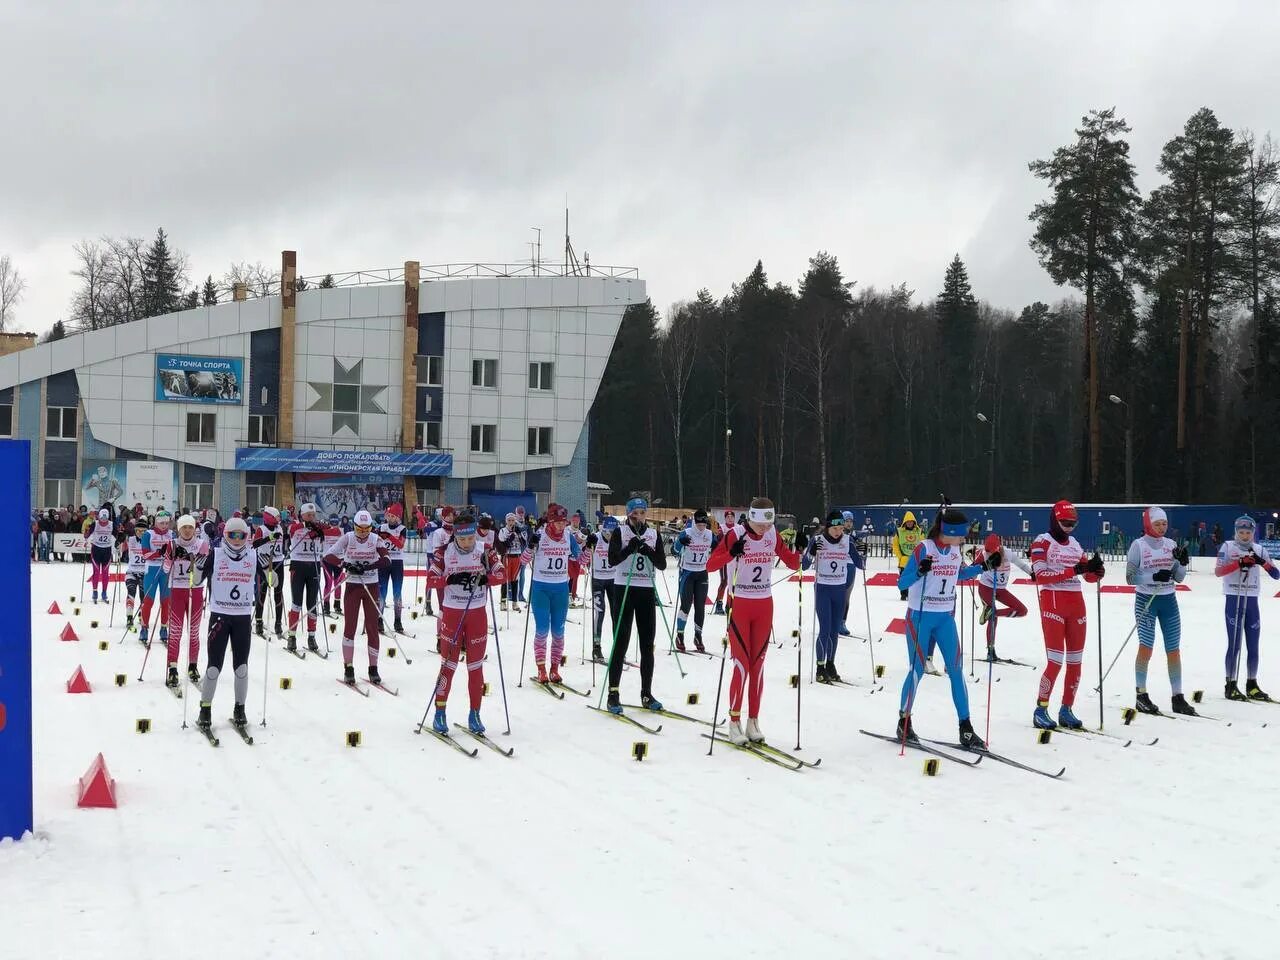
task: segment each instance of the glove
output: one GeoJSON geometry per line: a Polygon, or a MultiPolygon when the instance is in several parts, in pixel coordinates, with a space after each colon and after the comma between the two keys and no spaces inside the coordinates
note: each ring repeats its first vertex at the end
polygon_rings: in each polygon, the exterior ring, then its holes
{"type": "Polygon", "coordinates": [[[794,542],[794,549],[798,552],[803,552],[809,541],[808,536],[804,530],[799,530],[796,535],[794,542]]]}
{"type": "Polygon", "coordinates": [[[357,575],[364,573],[364,564],[355,562],[343,562],[343,570],[350,574],[357,575]]]}
{"type": "Polygon", "coordinates": [[[268,539],[273,541],[281,538],[281,531],[278,527],[273,529],[272,529],[268,535],[268,539]]]}
{"type": "Polygon", "coordinates": [[[323,540],[325,536],[323,529],[318,523],[312,522],[308,522],[306,526],[312,539],[316,539],[323,540]]]}
{"type": "Polygon", "coordinates": [[[529,534],[528,541],[528,548],[531,552],[536,549],[540,541],[540,531],[534,530],[529,534]]]}
{"type": "Polygon", "coordinates": [[[184,548],[175,544],[173,551],[174,558],[181,560],[190,558],[190,553],[184,548]]]}
{"type": "Polygon", "coordinates": [[[473,581],[473,585],[479,587],[487,586],[489,582],[488,576],[486,572],[482,571],[474,576],[473,581]]]}
{"type": "Polygon", "coordinates": [[[917,568],[920,573],[928,573],[931,569],[933,565],[933,557],[927,555],[918,562],[917,568]]]}
{"type": "Polygon", "coordinates": [[[639,536],[633,536],[629,542],[624,553],[629,556],[643,551],[645,544],[643,538],[639,536]]]}
{"type": "Polygon", "coordinates": [[[988,570],[996,571],[1003,565],[1003,557],[1001,551],[995,551],[986,558],[986,566],[988,570]]]}
{"type": "Polygon", "coordinates": [[[1095,553],[1087,560],[1086,568],[1089,573],[1097,575],[1101,575],[1105,573],[1105,564],[1099,554],[1095,553]]]}
{"type": "Polygon", "coordinates": [[[1185,566],[1189,563],[1189,550],[1184,546],[1174,550],[1173,557],[1181,564],[1185,566]]]}
{"type": "Polygon", "coordinates": [[[446,584],[455,585],[471,588],[475,576],[471,573],[465,572],[456,572],[446,577],[446,584]]]}
{"type": "Polygon", "coordinates": [[[728,552],[732,558],[739,558],[745,553],[746,545],[746,535],[736,538],[734,543],[730,547],[728,552]]]}
{"type": "Polygon", "coordinates": [[[598,539],[596,533],[592,533],[587,535],[583,546],[588,550],[594,549],[598,539]]]}
{"type": "Polygon", "coordinates": [[[1239,556],[1238,563],[1241,568],[1247,568],[1259,564],[1259,560],[1255,553],[1250,552],[1239,556]]]}
{"type": "Polygon", "coordinates": [[[1086,560],[1082,559],[1071,568],[1076,575],[1082,575],[1088,571],[1088,563],[1086,560]]]}
{"type": "Polygon", "coordinates": [[[1153,581],[1159,583],[1164,583],[1169,581],[1172,576],[1172,571],[1169,569],[1159,569],[1152,576],[1153,581]]]}

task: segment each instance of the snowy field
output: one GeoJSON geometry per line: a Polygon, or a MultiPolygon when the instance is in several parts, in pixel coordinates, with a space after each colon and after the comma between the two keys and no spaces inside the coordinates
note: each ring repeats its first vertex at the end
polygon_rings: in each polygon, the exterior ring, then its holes
{"type": "MultiPolygon", "coordinates": [[[[254,638],[249,709],[256,746],[243,745],[227,725],[233,701],[229,667],[213,710],[221,748],[181,727],[183,704],[164,690],[159,647],[137,683],[143,650],[133,635],[120,644],[124,611],[84,606],[77,618],[44,612],[79,591],[79,565],[38,565],[33,576],[37,836],[0,846],[1,958],[354,957],[793,958],[1276,957],[1280,902],[1276,857],[1280,707],[1222,701],[1222,597],[1208,559],[1195,559],[1182,603],[1185,687],[1206,690],[1202,710],[1224,721],[1141,718],[1124,728],[1120,710],[1132,701],[1133,641],[1107,683],[1106,727],[1136,743],[1059,736],[1040,746],[1029,728],[1039,671],[1000,665],[992,685],[981,662],[968,686],[980,734],[991,694],[991,748],[1066,776],[1056,781],[986,760],[975,770],[944,761],[936,778],[923,776],[921,755],[858,734],[861,727],[892,733],[906,660],[904,638],[887,634],[873,649],[886,668],[883,692],[871,693],[868,644],[843,639],[838,666],[862,688],[809,685],[810,587],[805,585],[801,755],[822,765],[794,773],[719,744],[710,759],[698,725],[667,718],[656,736],[592,712],[572,693],[561,703],[518,678],[523,618],[499,616],[512,731],[506,737],[492,643],[484,718],[495,740],[516,750],[511,760],[483,748],[474,760],[413,731],[428,702],[440,661],[429,649],[434,619],[407,620],[413,665],[383,656],[383,678],[401,694],[361,697],[337,685],[342,657],[301,661],[270,646],[267,727],[260,726],[265,643],[254,638]],[[118,784],[118,810],[77,810],[76,782],[100,750],[118,784]],[[68,695],[63,685],[81,663],[94,687],[92,695],[68,695]],[[648,760],[632,760],[632,743],[648,741],[648,760]],[[69,619],[82,641],[58,641],[69,619]],[[151,718],[152,733],[134,733],[137,718],[151,718]],[[364,737],[354,750],[344,740],[354,729],[364,737]]],[[[796,585],[776,587],[779,647],[770,651],[762,728],[777,747],[795,748],[796,585]]],[[[671,709],[711,716],[719,660],[683,657],[687,678],[665,652],[659,654],[655,692],[671,709]]],[[[1043,652],[1032,587],[1015,587],[1033,616],[1000,623],[999,652],[1041,665],[1043,652]]],[[[945,678],[928,677],[914,715],[921,735],[952,741],[957,729],[945,678]]],[[[1089,639],[1077,713],[1091,726],[1098,722],[1095,599],[1089,591],[1089,639]]],[[[1107,662],[1133,623],[1131,595],[1103,595],[1107,662]]],[[[869,587],[874,636],[904,609],[894,588],[869,587]]],[[[590,687],[593,667],[579,662],[583,626],[569,624],[567,683],[590,687]]],[[[1280,655],[1264,641],[1262,685],[1280,697],[1280,655]]],[[[1151,694],[1166,709],[1169,683],[1159,648],[1151,668],[1151,694]]],[[[1267,594],[1262,606],[1264,638],[1280,629],[1280,605],[1267,594]]],[[[466,722],[465,682],[450,700],[450,721],[466,722]]],[[[725,621],[708,613],[709,647],[718,648],[725,621]]],[[[638,671],[623,679],[623,702],[638,702],[638,671]]],[[[848,625],[865,632],[861,584],[848,625]]]]}

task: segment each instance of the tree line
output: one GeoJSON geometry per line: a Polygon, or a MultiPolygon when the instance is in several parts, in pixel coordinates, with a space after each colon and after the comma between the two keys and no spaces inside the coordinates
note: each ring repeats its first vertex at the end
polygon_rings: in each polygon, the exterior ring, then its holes
{"type": "Polygon", "coordinates": [[[622,494],[642,489],[672,505],[735,502],[763,493],[796,513],[819,514],[833,504],[928,499],[944,490],[956,500],[1126,499],[1126,432],[1132,440],[1133,498],[1140,501],[1246,502],[1260,507],[1280,499],[1280,453],[1266,428],[1276,420],[1280,374],[1280,213],[1277,209],[1280,156],[1272,139],[1223,127],[1211,109],[1202,108],[1163,147],[1157,167],[1163,181],[1144,197],[1137,188],[1124,119],[1113,109],[1091,110],[1066,144],[1028,166],[1047,194],[1030,212],[1030,245],[1053,281],[1073,291],[1054,304],[1035,302],[1013,311],[992,306],[975,293],[959,255],[946,266],[937,292],[924,300],[903,285],[863,289],[847,279],[835,257],[819,251],[795,286],[770,281],[761,262],[719,300],[703,289],[661,318],[650,301],[627,308],[591,413],[591,476],[622,494]]]}

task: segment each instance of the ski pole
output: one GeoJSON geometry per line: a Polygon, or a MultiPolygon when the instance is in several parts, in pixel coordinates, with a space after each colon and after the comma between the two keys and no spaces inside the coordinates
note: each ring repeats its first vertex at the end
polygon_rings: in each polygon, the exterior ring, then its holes
{"type": "MultiPolygon", "coordinates": [[[[617,649],[617,641],[621,625],[625,617],[625,613],[630,584],[635,567],[634,558],[629,564],[623,593],[615,612],[615,620],[607,669],[606,682],[601,685],[601,694],[598,700],[597,708],[605,703],[605,697],[612,674],[612,669],[617,649]]],[[[613,535],[620,536],[619,531],[615,530],[613,535]]]]}
{"type": "MultiPolygon", "coordinates": [[[[985,738],[988,744],[990,743],[990,723],[994,660],[989,655],[988,665],[987,708],[985,738]]],[[[990,646],[994,648],[995,637],[998,624],[998,618],[993,616],[991,620],[992,625],[990,631],[990,646]]],[[[993,577],[992,596],[992,609],[995,605],[995,583],[993,577]]]]}
{"type": "MultiPolygon", "coordinates": [[[[149,637],[145,647],[144,658],[138,679],[138,683],[144,681],[144,675],[153,639],[149,637]]],[[[156,592],[156,599],[158,602],[159,582],[157,579],[156,592]]],[[[143,596],[144,602],[146,598],[145,592],[143,596]]],[[[126,628],[126,635],[128,631],[126,628]]]]}
{"type": "MultiPolygon", "coordinates": [[[[803,573],[798,570],[798,602],[797,641],[796,645],[797,655],[796,694],[796,722],[797,736],[796,751],[801,749],[801,702],[802,646],[801,639],[802,629],[803,605],[803,573]]],[[[816,579],[815,581],[815,596],[816,594],[816,579]]],[[[816,595],[814,605],[816,610],[816,595]]]]}
{"type": "Polygon", "coordinates": [[[489,603],[490,611],[493,621],[493,629],[500,676],[500,686],[503,698],[504,712],[507,728],[504,735],[510,735],[511,731],[509,717],[509,712],[502,661],[498,627],[497,625],[496,610],[491,591],[489,591],[489,603]]]}
{"type": "MultiPolygon", "coordinates": [[[[428,715],[440,689],[441,681],[449,662],[447,657],[442,651],[440,668],[426,709],[416,732],[420,734],[425,727],[428,715]]],[[[451,642],[452,646],[456,648],[463,627],[475,592],[476,585],[474,579],[469,586],[466,602],[461,614],[451,642]]],[[[444,606],[442,601],[441,608],[441,620],[443,620],[444,612],[444,606]]]]}
{"type": "Polygon", "coordinates": [[[532,583],[526,607],[526,618],[522,643],[522,653],[520,671],[520,676],[517,686],[522,687],[528,643],[528,629],[532,602],[532,583]]]}
{"type": "Polygon", "coordinates": [[[113,556],[113,564],[115,568],[114,574],[108,567],[108,579],[112,589],[111,591],[112,595],[110,612],[109,617],[108,628],[113,628],[114,622],[114,612],[119,584],[119,582],[113,578],[118,575],[118,558],[113,556]]]}
{"type": "MultiPolygon", "coordinates": [[[[269,654],[271,643],[265,644],[264,663],[263,696],[263,700],[261,726],[265,728],[267,724],[267,693],[269,685],[268,680],[269,654]]],[[[267,556],[267,579],[268,593],[273,594],[273,565],[270,556],[267,556]]]]}
{"type": "MultiPolygon", "coordinates": [[[[1094,688],[1095,692],[1102,693],[1103,683],[1113,668],[1126,647],[1129,641],[1137,630],[1140,622],[1147,614],[1155,598],[1156,594],[1151,594],[1141,613],[1136,616],[1134,625],[1126,636],[1125,640],[1105,672],[1101,676],[1099,686],[1094,688]]],[[[1101,646],[1101,639],[1098,644],[1101,646]]],[[[1099,610],[1100,608],[1100,598],[1099,600],[1099,610]]],[[[1100,631],[1099,636],[1101,638],[1101,633],[1100,631]]]]}
{"type": "MultiPolygon", "coordinates": [[[[738,572],[738,565],[735,563],[728,599],[730,604],[728,614],[726,632],[722,642],[722,653],[717,690],[708,755],[712,755],[719,721],[718,713],[723,685],[723,675],[726,661],[729,657],[729,631],[735,629],[733,622],[733,594],[736,589],[736,583],[738,572]]],[[[745,642],[743,646],[745,651],[745,642]]]]}
{"type": "Polygon", "coordinates": [[[872,628],[870,619],[869,602],[869,595],[867,583],[867,573],[865,566],[862,571],[862,581],[864,597],[864,606],[866,615],[867,631],[867,641],[871,660],[872,670],[872,684],[874,684],[877,678],[877,671],[874,654],[874,639],[872,633],[872,628]]]}
{"type": "MultiPolygon", "coordinates": [[[[182,729],[187,729],[187,702],[190,696],[185,691],[182,697],[183,705],[183,714],[182,729]]],[[[190,603],[190,595],[193,583],[193,574],[194,564],[189,565],[188,578],[188,589],[187,602],[190,603]]],[[[184,614],[178,621],[178,631],[177,642],[181,648],[182,634],[182,625],[186,615],[184,614]]],[[[191,644],[188,642],[186,661],[189,675],[191,666],[191,644]]],[[[170,619],[173,619],[172,615],[175,610],[175,598],[171,595],[170,619]]],[[[173,552],[175,541],[171,541],[169,546],[171,557],[173,552]]],[[[180,677],[178,686],[182,686],[182,678],[180,677]]],[[[176,562],[171,559],[171,563],[176,562]]]]}
{"type": "Polygon", "coordinates": [[[1238,680],[1239,667],[1242,650],[1242,626],[1244,615],[1241,608],[1247,577],[1246,569],[1242,567],[1235,600],[1235,606],[1233,630],[1233,640],[1235,652],[1235,660],[1232,680],[1238,680]]]}
{"type": "Polygon", "coordinates": [[[680,654],[674,643],[674,635],[670,623],[665,615],[665,607],[655,590],[655,604],[661,616],[669,637],[669,653],[674,655],[682,679],[687,676],[680,659],[680,654]]]}
{"type": "MultiPolygon", "coordinates": [[[[1100,675],[1100,679],[1097,691],[1099,695],[1099,730],[1104,729],[1104,709],[1103,684],[1105,677],[1102,667],[1103,656],[1102,627],[1101,579],[1096,584],[1096,613],[1098,624],[1098,659],[1100,675]]],[[[1037,585],[1037,597],[1039,597],[1039,591],[1037,585]]],[[[1128,641],[1126,637],[1126,645],[1128,641]]]]}

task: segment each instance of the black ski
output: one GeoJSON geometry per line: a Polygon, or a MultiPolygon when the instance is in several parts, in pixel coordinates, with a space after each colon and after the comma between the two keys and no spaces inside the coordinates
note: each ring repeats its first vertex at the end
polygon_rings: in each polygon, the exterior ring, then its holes
{"type": "Polygon", "coordinates": [[[745,753],[751,754],[765,761],[792,771],[799,771],[805,765],[799,761],[789,762],[774,754],[760,749],[758,744],[737,744],[723,736],[704,733],[699,736],[721,743],[745,753]]]}
{"type": "MultiPolygon", "coordinates": [[[[638,704],[623,704],[624,707],[630,709],[643,710],[660,715],[708,726],[712,726],[711,721],[695,717],[685,714],[665,709],[654,711],[642,706],[638,704]]],[[[715,726],[722,726],[728,721],[721,719],[715,726]]]]}
{"type": "Polygon", "coordinates": [[[584,692],[561,681],[553,681],[550,685],[562,690],[579,696],[585,698],[590,698],[591,690],[584,692]]]}
{"type": "Polygon", "coordinates": [[[349,682],[340,678],[336,678],[336,682],[337,682],[344,687],[348,688],[361,695],[367,698],[371,695],[368,690],[360,687],[356,681],[349,682]]]}
{"type": "MultiPolygon", "coordinates": [[[[1060,733],[1077,736],[1086,739],[1097,739],[1113,741],[1123,748],[1129,747],[1134,741],[1130,739],[1118,737],[1108,733],[1085,727],[1079,728],[1071,728],[1060,725],[1052,729],[1052,733],[1056,734],[1060,733]]],[[[1154,745],[1160,738],[1156,738],[1146,745],[1154,745]]]]}
{"type": "Polygon", "coordinates": [[[478,755],[478,748],[469,750],[448,734],[443,734],[437,731],[432,726],[425,726],[414,730],[418,734],[425,733],[429,734],[438,740],[452,747],[466,756],[474,758],[478,755]]]}
{"type": "Polygon", "coordinates": [[[646,725],[625,714],[615,714],[605,709],[590,705],[587,705],[589,709],[615,719],[629,724],[639,728],[651,734],[656,734],[660,733],[662,729],[661,725],[655,728],[646,725]]]}
{"type": "Polygon", "coordinates": [[[529,677],[530,680],[533,685],[543,690],[550,695],[559,700],[563,700],[565,696],[564,692],[559,692],[553,689],[549,683],[543,683],[535,677],[529,677]]]}
{"type": "Polygon", "coordinates": [[[472,732],[469,728],[455,722],[453,726],[462,731],[483,745],[505,757],[509,758],[513,756],[514,752],[514,747],[505,750],[485,735],[472,732]]]}
{"type": "Polygon", "coordinates": [[[284,648],[286,652],[291,654],[301,660],[305,660],[306,656],[306,651],[300,649],[295,646],[291,648],[287,645],[284,648]]]}
{"type": "Polygon", "coordinates": [[[247,745],[254,745],[254,738],[248,733],[245,724],[237,724],[234,720],[230,720],[233,729],[247,745]]]}
{"type": "Polygon", "coordinates": [[[221,744],[218,737],[214,735],[212,727],[206,727],[196,724],[194,728],[202,734],[212,747],[217,747],[221,744]]]}
{"type": "Polygon", "coordinates": [[[802,759],[786,751],[784,751],[764,741],[753,741],[750,746],[754,749],[764,751],[787,760],[808,768],[818,768],[822,762],[820,758],[814,761],[810,761],[802,759]]]}
{"type": "Polygon", "coordinates": [[[997,657],[993,659],[984,658],[980,659],[975,659],[975,664],[982,663],[989,663],[999,665],[1010,665],[1024,667],[1034,669],[1039,669],[1037,665],[1013,659],[997,657]]]}
{"type": "Polygon", "coordinates": [[[183,697],[183,692],[180,685],[169,685],[167,682],[165,685],[167,690],[173,694],[175,698],[181,700],[183,697]]]}
{"type": "MultiPolygon", "coordinates": [[[[976,767],[982,761],[982,754],[972,761],[936,748],[920,740],[906,740],[905,746],[940,758],[949,760],[966,767],[976,767]]],[[[900,737],[876,733],[861,729],[859,732],[870,737],[901,746],[905,743],[900,737]]]]}
{"type": "Polygon", "coordinates": [[[1066,766],[1062,767],[1056,774],[993,752],[986,748],[976,749],[966,747],[959,743],[931,740],[926,740],[927,743],[965,751],[981,757],[986,757],[1009,766],[1053,779],[1059,779],[1065,774],[1066,766]]]}
{"type": "Polygon", "coordinates": [[[381,683],[374,683],[370,680],[369,686],[376,689],[393,696],[398,696],[399,694],[398,688],[391,688],[387,687],[381,683]]]}

